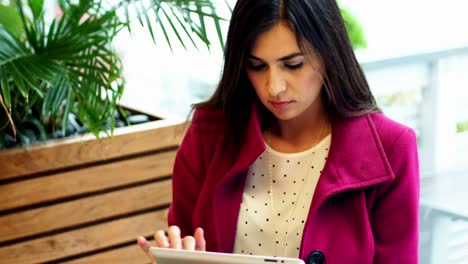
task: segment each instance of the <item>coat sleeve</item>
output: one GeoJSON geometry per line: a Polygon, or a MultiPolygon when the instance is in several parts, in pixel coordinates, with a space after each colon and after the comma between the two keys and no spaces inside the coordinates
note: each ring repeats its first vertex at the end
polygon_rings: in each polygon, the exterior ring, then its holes
{"type": "Polygon", "coordinates": [[[176,155],[172,179],[172,201],[169,209],[168,220],[168,225],[177,225],[181,230],[182,236],[193,235],[195,228],[192,223],[192,217],[194,210],[204,177],[202,140],[201,125],[201,119],[199,111],[195,111],[194,116],[181,144],[176,155]]]}
{"type": "Polygon", "coordinates": [[[370,216],[374,235],[375,249],[374,264],[386,263],[390,264],[394,263],[418,264],[418,238],[419,232],[418,228],[419,216],[419,165],[416,138],[414,131],[410,129],[406,129],[395,141],[387,153],[389,162],[394,174],[395,178],[392,182],[379,187],[376,194],[376,199],[370,216]]]}

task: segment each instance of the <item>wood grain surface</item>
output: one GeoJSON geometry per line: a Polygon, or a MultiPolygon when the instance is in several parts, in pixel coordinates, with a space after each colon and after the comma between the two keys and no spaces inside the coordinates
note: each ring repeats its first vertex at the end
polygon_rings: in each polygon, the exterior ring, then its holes
{"type": "Polygon", "coordinates": [[[98,195],[72,201],[25,211],[0,217],[0,242],[1,242],[65,228],[80,225],[136,212],[160,206],[166,206],[170,203],[172,191],[170,179],[164,181],[158,182],[98,195]]]}
{"type": "Polygon", "coordinates": [[[167,215],[167,210],[160,210],[162,211],[153,212],[97,225],[60,234],[16,244],[4,247],[0,247],[0,263],[39,263],[58,260],[67,257],[81,254],[103,249],[125,243],[136,241],[136,237],[140,235],[146,236],[150,236],[155,229],[165,229],[167,225],[166,219],[167,215]]]}
{"type": "Polygon", "coordinates": [[[90,167],[33,179],[9,184],[0,185],[0,211],[54,200],[79,195],[140,182],[143,181],[171,175],[176,151],[175,150],[144,157],[116,162],[98,166],[90,167]]]}
{"type": "Polygon", "coordinates": [[[181,138],[184,133],[185,126],[178,120],[159,120],[153,122],[116,129],[113,137],[109,138],[102,134],[100,140],[96,140],[94,135],[79,136],[70,138],[50,141],[44,144],[39,144],[31,146],[30,150],[26,151],[22,148],[9,149],[0,151],[0,180],[9,179],[51,170],[59,169],[86,164],[92,162],[101,161],[144,152],[176,146],[180,143],[181,138]]]}
{"type": "Polygon", "coordinates": [[[105,263],[120,264],[125,264],[136,263],[140,264],[151,263],[146,256],[140,248],[136,244],[118,249],[111,250],[98,254],[69,261],[63,262],[65,264],[101,264],[105,263]]]}
{"type": "Polygon", "coordinates": [[[167,229],[167,209],[172,199],[171,177],[178,146],[188,126],[178,121],[160,120],[140,125],[117,129],[113,138],[104,138],[97,140],[89,135],[34,145],[28,152],[21,148],[0,151],[0,263],[62,263],[66,261],[73,263],[148,263],[147,258],[136,245],[136,237],[141,235],[149,238],[156,229],[167,229]]]}

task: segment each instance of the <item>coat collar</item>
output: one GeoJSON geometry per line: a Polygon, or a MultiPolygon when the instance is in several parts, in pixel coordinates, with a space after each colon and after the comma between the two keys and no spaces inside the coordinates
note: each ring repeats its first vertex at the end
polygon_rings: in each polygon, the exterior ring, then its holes
{"type": "MultiPolygon", "coordinates": [[[[341,190],[360,188],[393,179],[394,177],[391,167],[387,158],[371,114],[367,114],[359,117],[338,119],[332,120],[332,138],[328,158],[321,176],[316,190],[319,194],[324,193],[335,193],[341,190]]],[[[266,147],[262,134],[257,108],[254,106],[250,117],[246,139],[241,149],[239,157],[232,170],[241,171],[248,169],[255,160],[265,151],[266,147]]]]}
{"type": "MultiPolygon", "coordinates": [[[[313,214],[322,203],[330,196],[344,191],[362,188],[394,179],[394,175],[385,154],[383,146],[373,122],[372,116],[368,114],[360,117],[336,120],[332,121],[332,138],[328,158],[316,188],[309,214],[313,214]]],[[[217,210],[217,218],[226,220],[217,222],[218,243],[220,252],[232,252],[235,236],[236,216],[240,207],[246,176],[246,171],[265,150],[266,146],[263,137],[258,115],[257,107],[254,106],[249,121],[245,140],[242,144],[238,157],[230,171],[222,178],[217,187],[218,198],[215,202],[217,210]]]]}
{"type": "Polygon", "coordinates": [[[358,117],[335,120],[332,123],[332,138],[328,158],[316,188],[311,209],[313,211],[327,198],[332,195],[344,191],[362,188],[394,179],[394,175],[386,155],[372,118],[372,114],[366,114],[366,115],[358,117]]]}
{"type": "MultiPolygon", "coordinates": [[[[328,158],[316,188],[313,200],[313,207],[320,205],[322,201],[331,195],[343,191],[362,188],[394,179],[394,175],[386,155],[372,117],[373,114],[367,114],[359,117],[336,119],[332,120],[332,138],[328,158]]],[[[262,134],[257,107],[254,106],[250,117],[246,139],[241,149],[239,158],[232,169],[236,171],[246,171],[256,159],[265,151],[266,147],[262,134]]]]}

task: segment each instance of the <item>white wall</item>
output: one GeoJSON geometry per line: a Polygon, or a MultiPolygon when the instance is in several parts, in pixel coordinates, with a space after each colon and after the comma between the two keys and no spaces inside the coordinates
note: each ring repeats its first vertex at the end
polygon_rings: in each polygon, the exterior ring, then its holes
{"type": "Polygon", "coordinates": [[[341,0],[342,5],[348,7],[362,23],[369,46],[366,52],[357,52],[363,60],[390,57],[415,53],[419,53],[468,45],[468,1],[464,0],[394,0],[390,1],[372,0],[341,0]]]}

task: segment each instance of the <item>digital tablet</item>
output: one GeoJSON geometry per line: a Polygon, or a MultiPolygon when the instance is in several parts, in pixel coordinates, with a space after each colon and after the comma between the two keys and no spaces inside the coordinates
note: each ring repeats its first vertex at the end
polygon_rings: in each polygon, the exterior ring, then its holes
{"type": "Polygon", "coordinates": [[[221,253],[201,251],[195,251],[171,249],[154,247],[150,247],[150,251],[158,264],[215,264],[266,264],[264,263],[270,264],[274,263],[283,264],[305,264],[302,260],[298,259],[281,257],[275,257],[251,255],[221,253]]]}

